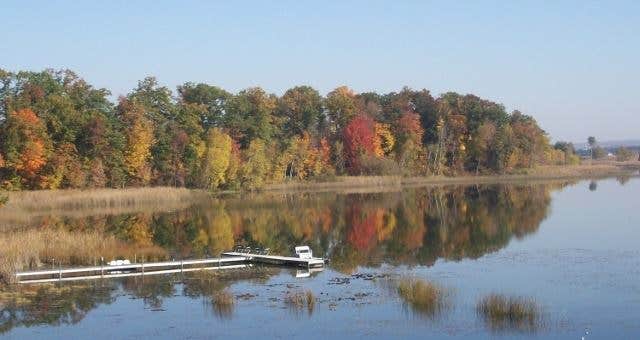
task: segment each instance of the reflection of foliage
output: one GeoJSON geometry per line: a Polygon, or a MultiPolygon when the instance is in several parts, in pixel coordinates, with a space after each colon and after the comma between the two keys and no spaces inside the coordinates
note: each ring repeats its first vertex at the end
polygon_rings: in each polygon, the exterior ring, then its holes
{"type": "Polygon", "coordinates": [[[81,284],[57,286],[52,284],[22,287],[19,291],[4,291],[0,297],[0,333],[4,333],[16,327],[24,326],[28,327],[47,324],[52,325],[75,324],[82,320],[88,312],[101,304],[110,304],[113,300],[111,293],[114,288],[110,286],[103,286],[99,281],[87,284],[81,284]]]}
{"type": "Polygon", "coordinates": [[[175,288],[172,282],[160,276],[142,276],[140,277],[133,277],[123,280],[123,288],[135,297],[143,299],[145,305],[153,309],[161,308],[163,304],[163,298],[167,298],[173,296],[175,293],[175,288]]]}
{"type": "Polygon", "coordinates": [[[401,192],[354,194],[322,193],[310,194],[260,194],[211,200],[181,211],[156,214],[139,214],[87,219],[49,219],[43,225],[49,224],[74,230],[98,229],[113,233],[130,244],[132,249],[128,253],[161,246],[174,258],[184,258],[198,256],[215,256],[239,243],[254,247],[270,248],[272,253],[289,254],[293,246],[304,244],[311,246],[316,255],[331,257],[333,267],[343,272],[350,272],[359,266],[374,266],[383,262],[430,265],[440,258],[452,260],[475,258],[504,247],[514,237],[522,237],[535,231],[548,212],[551,185],[486,185],[407,189],[401,192]]]}

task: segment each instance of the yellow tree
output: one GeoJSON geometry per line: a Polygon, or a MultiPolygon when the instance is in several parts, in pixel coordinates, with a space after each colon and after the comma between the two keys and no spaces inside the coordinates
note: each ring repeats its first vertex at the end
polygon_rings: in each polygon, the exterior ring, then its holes
{"type": "Polygon", "coordinates": [[[257,189],[263,186],[269,171],[269,160],[268,162],[265,143],[260,139],[254,139],[249,145],[245,153],[244,161],[241,167],[241,172],[242,184],[248,189],[257,189]]]}
{"type": "Polygon", "coordinates": [[[151,121],[145,117],[144,112],[140,106],[127,100],[121,100],[119,108],[125,122],[129,127],[126,132],[126,144],[124,152],[125,165],[127,172],[135,184],[145,185],[149,183],[151,176],[151,168],[149,163],[151,156],[151,148],[154,142],[153,126],[151,121]]]}
{"type": "Polygon", "coordinates": [[[375,145],[374,154],[378,157],[382,157],[390,154],[394,147],[395,143],[395,138],[390,128],[389,124],[376,123],[374,128],[375,132],[375,145]]]}
{"type": "Polygon", "coordinates": [[[351,89],[346,86],[342,86],[335,89],[328,94],[325,101],[325,105],[328,111],[330,118],[334,125],[335,132],[341,131],[348,123],[352,118],[356,116],[358,108],[358,105],[355,93],[351,89]]]}
{"type": "Polygon", "coordinates": [[[232,141],[231,137],[218,128],[212,128],[207,132],[206,148],[203,167],[204,183],[207,188],[212,189],[216,189],[220,184],[224,184],[226,180],[225,176],[230,163],[232,150],[232,141]]]}

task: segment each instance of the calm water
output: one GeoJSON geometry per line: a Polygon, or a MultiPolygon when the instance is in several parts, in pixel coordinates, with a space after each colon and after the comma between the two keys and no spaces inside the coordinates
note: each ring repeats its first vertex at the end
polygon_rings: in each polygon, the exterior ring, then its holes
{"type": "Polygon", "coordinates": [[[213,256],[237,243],[269,247],[276,253],[288,253],[292,245],[309,244],[316,254],[331,258],[329,268],[308,277],[292,269],[261,267],[231,271],[220,275],[173,275],[64,284],[22,286],[0,297],[0,333],[9,338],[261,338],[288,338],[298,334],[310,338],[427,338],[517,338],[620,339],[640,338],[640,202],[637,198],[640,180],[633,178],[587,182],[407,189],[401,192],[354,194],[310,194],[234,197],[208,202],[180,211],[77,218],[49,217],[40,222],[77,230],[100,228],[141,246],[161,245],[172,258],[213,256]],[[542,320],[526,328],[513,324],[498,325],[476,314],[477,301],[491,292],[532,299],[540,306],[542,320]],[[447,307],[429,314],[411,307],[398,296],[395,284],[405,277],[420,278],[438,284],[447,291],[447,307]],[[286,295],[311,289],[317,299],[314,308],[295,308],[285,302],[286,295]],[[211,298],[224,289],[236,295],[234,306],[215,305],[211,298]]]}

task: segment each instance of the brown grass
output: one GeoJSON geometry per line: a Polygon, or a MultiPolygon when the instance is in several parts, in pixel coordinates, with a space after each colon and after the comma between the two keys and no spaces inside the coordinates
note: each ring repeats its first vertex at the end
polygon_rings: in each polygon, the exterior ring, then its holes
{"type": "Polygon", "coordinates": [[[298,310],[306,307],[310,314],[314,310],[316,302],[316,298],[311,289],[303,292],[288,292],[284,300],[285,304],[289,306],[290,308],[298,310]]]}
{"type": "Polygon", "coordinates": [[[88,190],[57,190],[8,192],[6,205],[0,207],[0,226],[6,227],[30,224],[42,216],[52,216],[83,217],[110,214],[163,211],[185,208],[197,201],[209,198],[209,194],[205,191],[191,190],[184,188],[155,187],[151,188],[102,189],[88,190]]]}
{"type": "Polygon", "coordinates": [[[523,169],[510,174],[477,175],[473,174],[462,174],[450,177],[442,176],[409,177],[389,176],[338,176],[329,181],[322,182],[300,181],[290,181],[282,183],[268,184],[263,190],[269,191],[302,192],[330,192],[361,193],[398,191],[407,186],[420,186],[462,184],[487,184],[547,180],[584,179],[593,179],[625,175],[630,175],[640,170],[640,162],[611,162],[595,161],[591,164],[587,163],[578,165],[556,166],[539,166],[529,169],[523,169]]]}
{"type": "Polygon", "coordinates": [[[101,256],[107,261],[120,257],[133,259],[134,255],[138,258],[157,259],[166,257],[166,251],[156,246],[146,247],[136,247],[125,242],[117,239],[112,235],[108,235],[95,231],[86,232],[76,231],[72,232],[61,229],[41,229],[39,230],[13,231],[0,233],[0,280],[6,283],[14,281],[14,272],[31,268],[35,269],[44,265],[92,265],[99,263],[101,256]]]}
{"type": "Polygon", "coordinates": [[[449,307],[449,295],[447,291],[441,287],[431,282],[419,279],[403,278],[398,283],[397,288],[397,292],[404,302],[410,306],[415,311],[424,316],[432,318],[438,316],[443,311],[449,307]]]}
{"type": "Polygon", "coordinates": [[[533,299],[518,297],[510,297],[498,294],[491,294],[481,299],[476,306],[476,311],[485,321],[490,329],[499,331],[503,330],[536,331],[541,325],[542,321],[542,315],[541,308],[533,299]]]}
{"type": "Polygon", "coordinates": [[[235,305],[235,298],[232,293],[228,289],[224,289],[213,294],[212,299],[212,304],[215,312],[217,316],[224,317],[229,317],[233,314],[233,310],[235,305]]]}

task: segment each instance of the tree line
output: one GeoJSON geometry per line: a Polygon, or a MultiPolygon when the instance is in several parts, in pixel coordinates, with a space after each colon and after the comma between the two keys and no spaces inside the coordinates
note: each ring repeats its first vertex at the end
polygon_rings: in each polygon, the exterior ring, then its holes
{"type": "Polygon", "coordinates": [[[304,180],[329,178],[336,175],[394,175],[415,176],[502,173],[543,164],[565,164],[574,161],[573,147],[551,146],[548,137],[533,118],[518,111],[507,112],[503,105],[476,96],[449,92],[434,98],[429,91],[406,88],[386,94],[371,92],[357,93],[343,85],[323,96],[310,86],[295,86],[279,97],[255,86],[234,94],[214,85],[187,82],[177,87],[176,94],[150,76],[139,82],[137,87],[114,103],[108,90],[94,87],[69,70],[57,70],[11,72],[0,70],[0,186],[8,190],[139,186],[162,185],[212,189],[255,189],[270,183],[293,179],[304,180]]]}

